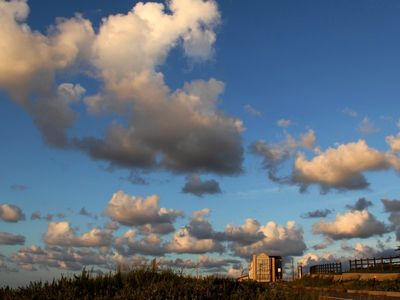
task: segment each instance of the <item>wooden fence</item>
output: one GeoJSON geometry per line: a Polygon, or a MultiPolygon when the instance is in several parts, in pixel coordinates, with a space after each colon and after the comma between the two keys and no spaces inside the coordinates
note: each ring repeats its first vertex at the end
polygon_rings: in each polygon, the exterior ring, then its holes
{"type": "Polygon", "coordinates": [[[349,271],[353,272],[358,271],[387,271],[400,270],[400,256],[396,256],[398,257],[378,258],[371,258],[361,259],[349,260],[349,271]]]}
{"type": "Polygon", "coordinates": [[[331,263],[327,264],[315,265],[310,267],[310,274],[341,274],[342,272],[342,266],[341,262],[337,263],[331,263]]]}

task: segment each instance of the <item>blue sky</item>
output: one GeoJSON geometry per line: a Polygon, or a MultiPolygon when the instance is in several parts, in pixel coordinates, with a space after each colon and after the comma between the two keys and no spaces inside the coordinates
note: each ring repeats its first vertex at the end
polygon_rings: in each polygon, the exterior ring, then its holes
{"type": "Polygon", "coordinates": [[[85,265],[102,272],[115,268],[117,264],[130,265],[157,257],[164,267],[185,267],[190,273],[199,263],[204,273],[221,273],[235,276],[245,269],[250,254],[263,251],[275,255],[291,256],[305,265],[326,261],[393,254],[400,238],[400,203],[398,181],[400,145],[398,103],[400,92],[400,7],[397,1],[255,1],[248,3],[231,1],[173,0],[169,2],[101,1],[29,2],[14,0],[0,2],[0,53],[0,136],[2,140],[0,178],[0,277],[4,284],[16,285],[78,271],[85,265]]]}

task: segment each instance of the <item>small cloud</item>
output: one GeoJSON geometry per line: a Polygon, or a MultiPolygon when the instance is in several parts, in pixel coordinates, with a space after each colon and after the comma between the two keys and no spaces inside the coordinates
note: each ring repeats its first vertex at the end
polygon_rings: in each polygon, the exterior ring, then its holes
{"type": "Polygon", "coordinates": [[[51,221],[56,217],[60,219],[61,219],[65,218],[65,214],[63,213],[52,214],[48,213],[48,214],[42,216],[41,212],[37,210],[32,213],[30,219],[33,220],[42,220],[51,221]]]}
{"type": "Polygon", "coordinates": [[[0,231],[0,245],[23,245],[25,242],[25,237],[21,235],[16,235],[9,233],[0,231]]]}
{"type": "Polygon", "coordinates": [[[21,192],[26,190],[29,188],[25,185],[21,184],[13,184],[10,186],[11,190],[18,192],[21,192]]]}
{"type": "Polygon", "coordinates": [[[254,116],[260,117],[262,114],[261,112],[257,110],[253,107],[252,106],[247,104],[247,105],[244,106],[244,110],[245,112],[254,116]]]}
{"type": "Polygon", "coordinates": [[[124,178],[122,177],[120,178],[126,180],[135,185],[148,185],[149,183],[148,181],[137,173],[135,172],[131,172],[129,176],[124,178]]]}
{"type": "Polygon", "coordinates": [[[358,116],[358,113],[355,111],[347,107],[345,108],[341,111],[341,112],[346,115],[354,118],[358,116]]]}
{"type": "Polygon", "coordinates": [[[0,204],[0,219],[7,222],[19,222],[17,221],[25,220],[25,216],[21,209],[18,207],[14,205],[8,204],[0,204]]]}
{"type": "Polygon", "coordinates": [[[284,128],[289,127],[292,123],[292,121],[288,119],[279,119],[277,122],[277,126],[284,128]]]}
{"type": "Polygon", "coordinates": [[[88,211],[85,207],[82,207],[79,212],[79,215],[91,217],[94,215],[88,211]]]}
{"type": "Polygon", "coordinates": [[[354,205],[346,205],[346,207],[352,210],[362,211],[363,210],[371,206],[373,206],[373,203],[365,198],[363,197],[364,198],[359,198],[354,205]]]}
{"type": "Polygon", "coordinates": [[[197,175],[192,175],[187,177],[186,178],[186,182],[182,190],[183,193],[190,193],[199,197],[201,197],[205,194],[220,194],[221,190],[219,184],[216,180],[208,180],[202,181],[202,179],[197,175]]]}
{"type": "Polygon", "coordinates": [[[323,218],[327,216],[332,213],[332,211],[328,209],[323,209],[325,210],[320,210],[310,211],[302,215],[302,218],[323,218]]]}
{"type": "Polygon", "coordinates": [[[370,121],[368,117],[364,117],[362,121],[360,123],[357,130],[366,135],[376,133],[380,131],[380,129],[376,127],[375,126],[372,121],[370,121]]]}

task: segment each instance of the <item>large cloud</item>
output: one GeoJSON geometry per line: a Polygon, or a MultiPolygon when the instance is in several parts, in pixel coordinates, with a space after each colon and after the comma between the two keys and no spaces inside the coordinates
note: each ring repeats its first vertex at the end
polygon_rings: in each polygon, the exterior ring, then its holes
{"type": "Polygon", "coordinates": [[[0,33],[0,46],[2,50],[0,56],[0,87],[8,92],[32,117],[35,123],[42,133],[44,138],[51,146],[67,146],[66,130],[71,127],[76,117],[76,113],[70,108],[70,104],[84,91],[79,85],[57,85],[54,80],[56,72],[71,67],[79,61],[89,58],[90,46],[94,33],[90,22],[78,16],[68,20],[62,19],[52,28],[51,33],[47,36],[31,30],[27,24],[23,22],[27,19],[29,8],[25,0],[0,1],[0,16],[2,29],[0,33]],[[75,92],[65,97],[64,89],[71,89],[75,92]],[[68,96],[74,95],[73,100],[68,96]]]}
{"type": "Polygon", "coordinates": [[[310,150],[314,144],[315,138],[313,132],[301,136],[300,143],[288,138],[285,142],[278,144],[269,144],[263,141],[258,141],[251,146],[252,152],[263,157],[263,167],[267,169],[269,178],[273,181],[280,183],[298,185],[301,191],[305,191],[310,185],[318,185],[323,194],[331,189],[342,190],[365,189],[370,185],[364,175],[365,172],[392,169],[396,171],[400,171],[400,158],[396,155],[394,137],[387,137],[388,144],[392,147],[390,151],[382,152],[376,149],[369,147],[365,140],[361,139],[354,143],[341,144],[335,148],[329,148],[322,152],[317,146],[313,149],[315,154],[313,158],[308,159],[304,153],[295,151],[300,145],[310,150]],[[294,157],[294,163],[292,172],[286,176],[278,176],[279,167],[291,157],[294,157]]]}
{"type": "Polygon", "coordinates": [[[0,219],[1,219],[7,222],[17,222],[25,219],[25,216],[20,208],[14,205],[8,204],[0,204],[0,219]]]}
{"type": "Polygon", "coordinates": [[[216,107],[225,84],[215,79],[194,81],[184,84],[182,88],[172,91],[165,83],[163,74],[159,70],[172,48],[181,46],[186,57],[192,60],[204,60],[212,57],[214,43],[216,39],[215,29],[221,18],[215,1],[191,0],[172,0],[165,4],[152,2],[138,3],[126,14],[118,14],[105,17],[96,33],[89,21],[78,15],[69,19],[60,19],[51,29],[47,35],[31,30],[25,22],[30,10],[25,0],[2,1],[0,4],[1,28],[0,87],[8,92],[31,116],[48,144],[58,147],[70,147],[87,152],[92,158],[108,161],[113,165],[128,168],[163,168],[180,172],[213,172],[221,174],[235,174],[241,172],[243,153],[241,135],[243,128],[240,120],[226,115],[216,107]],[[57,74],[67,71],[74,76],[78,72],[92,75],[99,83],[100,89],[92,95],[86,97],[84,102],[90,114],[121,114],[105,130],[104,136],[69,137],[69,131],[79,116],[72,106],[85,94],[85,89],[78,84],[56,83],[57,74]]]}
{"type": "MultiPolygon", "coordinates": [[[[242,238],[232,243],[232,248],[235,254],[239,256],[248,258],[253,254],[264,252],[268,253],[270,255],[279,255],[283,256],[296,255],[302,255],[306,247],[303,236],[303,228],[296,226],[295,222],[291,221],[288,222],[286,227],[279,225],[271,221],[264,226],[260,226],[256,233],[254,229],[249,229],[250,236],[254,238],[256,241],[249,244],[250,241],[242,238]],[[262,240],[257,236],[257,232],[263,235],[262,240]]],[[[237,231],[236,237],[240,236],[242,233],[243,231],[237,231]]],[[[248,227],[256,227],[256,223],[248,227]]],[[[243,227],[241,228],[246,228],[246,223],[243,227]]],[[[233,231],[231,236],[234,236],[233,231]]]]}
{"type": "Polygon", "coordinates": [[[107,206],[106,213],[113,221],[116,221],[124,225],[133,226],[144,226],[142,229],[149,232],[156,233],[166,233],[174,231],[173,224],[177,218],[183,215],[182,211],[164,208],[160,208],[158,204],[160,198],[156,195],[153,195],[146,198],[128,195],[121,191],[119,191],[113,195],[107,206]]]}
{"type": "Polygon", "coordinates": [[[82,236],[77,236],[74,230],[70,227],[70,223],[65,221],[60,222],[53,222],[49,223],[47,231],[44,235],[43,238],[46,244],[51,245],[65,246],[80,247],[95,247],[106,246],[110,245],[112,239],[112,235],[111,231],[95,228],[88,232],[81,235],[82,236]]]}
{"type": "Polygon", "coordinates": [[[387,232],[388,230],[385,224],[376,219],[377,218],[366,210],[359,211],[357,210],[353,210],[342,214],[337,214],[335,221],[330,222],[322,221],[318,222],[313,225],[313,233],[318,234],[322,234],[327,237],[337,240],[341,239],[360,238],[367,238],[376,235],[381,235],[387,232]]]}
{"type": "Polygon", "coordinates": [[[0,231],[0,245],[23,245],[25,242],[25,237],[21,235],[16,235],[9,233],[0,231]]]}
{"type": "Polygon", "coordinates": [[[196,175],[191,175],[186,177],[186,181],[184,187],[183,185],[182,192],[185,193],[190,193],[199,197],[201,197],[205,194],[217,194],[221,193],[221,190],[219,184],[216,180],[205,180],[203,181],[200,176],[196,175]]]}
{"type": "Polygon", "coordinates": [[[384,170],[393,167],[397,170],[399,162],[397,157],[389,153],[381,152],[368,146],[364,140],[359,140],[358,142],[339,145],[337,148],[330,148],[316,156],[311,160],[307,160],[304,154],[299,154],[295,160],[293,174],[293,181],[303,187],[306,187],[311,184],[319,184],[322,190],[333,188],[341,190],[352,189],[362,189],[368,187],[369,184],[362,173],[368,171],[384,170]]]}

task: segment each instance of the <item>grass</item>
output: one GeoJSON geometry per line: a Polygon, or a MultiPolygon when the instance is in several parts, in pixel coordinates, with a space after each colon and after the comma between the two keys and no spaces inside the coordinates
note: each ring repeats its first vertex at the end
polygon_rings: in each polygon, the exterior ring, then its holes
{"type": "Polygon", "coordinates": [[[62,277],[51,282],[31,282],[28,286],[13,289],[8,287],[0,288],[0,299],[97,299],[222,299],[259,299],[300,300],[312,300],[311,296],[291,289],[283,289],[281,285],[271,284],[263,284],[255,282],[239,282],[233,279],[212,276],[197,278],[168,270],[158,271],[146,267],[132,270],[128,272],[115,272],[102,275],[94,275],[84,269],[81,274],[70,277],[62,277]]]}

